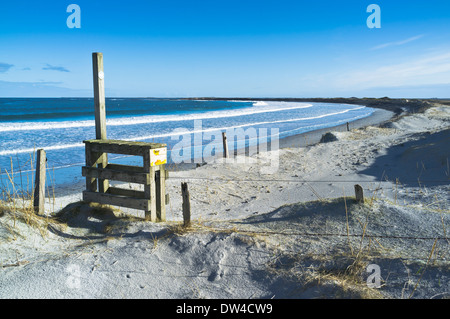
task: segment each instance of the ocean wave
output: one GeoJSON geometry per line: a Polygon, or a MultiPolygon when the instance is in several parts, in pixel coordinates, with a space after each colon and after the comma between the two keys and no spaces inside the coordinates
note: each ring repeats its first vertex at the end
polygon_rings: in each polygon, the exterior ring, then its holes
{"type": "MultiPolygon", "coordinates": [[[[148,135],[122,139],[128,141],[141,141],[150,140],[156,138],[160,138],[176,136],[180,136],[188,134],[192,134],[214,132],[220,132],[232,129],[235,129],[252,126],[271,125],[279,123],[283,123],[312,120],[348,113],[348,112],[365,108],[365,106],[356,106],[356,107],[336,112],[328,113],[315,116],[271,121],[251,122],[237,125],[220,127],[207,128],[195,129],[195,122],[194,125],[194,130],[190,130],[185,128],[175,128],[172,132],[161,134],[148,135]]],[[[31,154],[40,148],[47,150],[57,150],[81,147],[83,147],[85,143],[76,143],[72,144],[65,144],[41,146],[32,148],[17,149],[0,151],[0,156],[20,154],[27,153],[31,154]]],[[[350,121],[353,119],[347,120],[345,121],[350,121]]]]}
{"type": "Polygon", "coordinates": [[[247,123],[243,124],[224,127],[219,127],[197,130],[190,130],[183,128],[178,128],[174,130],[177,132],[174,132],[163,134],[143,136],[135,137],[127,140],[131,141],[135,141],[146,140],[152,139],[157,137],[161,137],[178,136],[186,134],[193,134],[202,132],[206,132],[225,131],[229,129],[234,129],[251,126],[258,126],[268,124],[272,124],[292,122],[301,121],[312,120],[346,113],[353,110],[356,110],[366,108],[363,106],[351,109],[347,109],[342,111],[330,113],[325,114],[311,117],[306,117],[291,119],[278,120],[274,121],[252,122],[247,123]]]}
{"type": "MultiPolygon", "coordinates": [[[[276,112],[306,108],[310,108],[314,104],[287,102],[278,102],[270,103],[254,101],[252,107],[248,107],[236,110],[229,110],[213,111],[202,113],[179,115],[138,116],[137,117],[113,118],[106,121],[108,126],[120,126],[153,123],[187,121],[201,119],[223,118],[234,117],[264,113],[276,112]]],[[[95,120],[85,120],[83,121],[71,121],[49,122],[35,122],[13,123],[0,123],[0,132],[38,130],[87,127],[91,127],[95,126],[95,120]]]]}
{"type": "Polygon", "coordinates": [[[31,154],[35,152],[39,149],[45,149],[46,151],[51,150],[55,150],[71,148],[80,147],[84,146],[84,143],[73,143],[75,144],[70,144],[50,145],[45,145],[47,146],[29,148],[10,150],[6,150],[0,151],[0,156],[5,156],[10,155],[21,154],[26,153],[31,154]]]}

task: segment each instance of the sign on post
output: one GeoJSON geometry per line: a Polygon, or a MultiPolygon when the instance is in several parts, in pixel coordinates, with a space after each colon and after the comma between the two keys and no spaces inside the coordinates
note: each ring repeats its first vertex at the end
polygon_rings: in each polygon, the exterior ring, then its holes
{"type": "Polygon", "coordinates": [[[166,164],[167,160],[167,148],[155,148],[157,149],[152,149],[150,155],[150,166],[154,166],[166,164]]]}

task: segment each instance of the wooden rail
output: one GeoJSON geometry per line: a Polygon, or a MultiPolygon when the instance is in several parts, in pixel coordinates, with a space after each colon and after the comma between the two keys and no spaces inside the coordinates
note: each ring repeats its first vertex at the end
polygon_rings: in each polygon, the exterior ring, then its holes
{"type": "Polygon", "coordinates": [[[90,202],[94,202],[136,209],[145,211],[146,219],[153,221],[166,221],[166,211],[165,206],[168,201],[168,197],[165,193],[165,181],[168,177],[168,171],[165,170],[165,161],[159,161],[158,153],[162,153],[166,152],[166,144],[156,143],[133,142],[118,140],[97,139],[84,141],[86,154],[86,166],[82,166],[82,175],[86,177],[86,189],[83,193],[83,200],[90,202]],[[132,166],[107,163],[107,153],[121,154],[126,155],[142,156],[143,160],[143,166],[132,166]],[[132,190],[109,186],[109,180],[140,184],[144,185],[144,190],[140,191],[132,190]]]}

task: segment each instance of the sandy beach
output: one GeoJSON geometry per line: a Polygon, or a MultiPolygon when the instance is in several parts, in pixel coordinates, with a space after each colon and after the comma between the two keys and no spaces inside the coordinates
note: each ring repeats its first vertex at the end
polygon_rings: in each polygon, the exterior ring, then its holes
{"type": "Polygon", "coordinates": [[[46,206],[49,216],[34,217],[3,204],[0,213],[0,298],[104,298],[229,299],[352,298],[437,299],[450,297],[449,195],[450,191],[449,147],[450,139],[450,106],[437,101],[415,102],[379,99],[354,101],[378,109],[371,117],[349,123],[349,132],[344,125],[281,139],[279,150],[234,157],[225,162],[220,156],[196,167],[172,167],[165,188],[170,197],[166,222],[154,223],[143,220],[143,212],[98,206],[81,202],[84,183],[73,185],[47,201],[46,206]],[[188,182],[191,203],[192,221],[190,228],[183,228],[181,182],[188,182]],[[355,183],[364,188],[364,204],[355,201],[355,183]],[[272,164],[275,155],[277,159],[276,170],[272,164]],[[328,139],[321,139],[327,133],[328,139]]]}

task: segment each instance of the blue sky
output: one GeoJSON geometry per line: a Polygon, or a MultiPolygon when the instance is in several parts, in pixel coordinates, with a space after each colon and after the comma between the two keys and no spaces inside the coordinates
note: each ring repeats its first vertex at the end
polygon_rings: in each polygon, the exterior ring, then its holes
{"type": "Polygon", "coordinates": [[[103,1],[95,0],[45,1],[4,1],[0,2],[0,97],[92,97],[92,52],[102,52],[104,56],[106,95],[110,97],[191,97],[208,96],[231,97],[366,97],[450,97],[450,0],[409,1],[395,0],[303,1],[191,0],[187,1],[155,0],[103,1]],[[365,11],[372,2],[381,8],[381,28],[370,29],[365,22],[370,14],[365,11]],[[79,5],[81,12],[81,28],[68,28],[66,22],[68,15],[67,8],[71,3],[79,5]]]}

